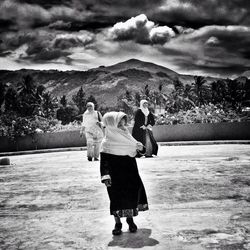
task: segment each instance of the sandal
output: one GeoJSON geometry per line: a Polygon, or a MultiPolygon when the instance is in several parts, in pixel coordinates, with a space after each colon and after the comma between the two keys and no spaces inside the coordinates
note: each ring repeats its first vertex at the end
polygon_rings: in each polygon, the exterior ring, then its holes
{"type": "Polygon", "coordinates": [[[112,234],[118,236],[116,235],[120,235],[122,232],[121,228],[122,230],[122,223],[117,223],[116,222],[115,227],[112,231],[112,234]]]}
{"type": "Polygon", "coordinates": [[[133,218],[127,218],[126,220],[129,226],[129,230],[131,233],[135,233],[137,231],[137,227],[133,220],[133,218]]]}

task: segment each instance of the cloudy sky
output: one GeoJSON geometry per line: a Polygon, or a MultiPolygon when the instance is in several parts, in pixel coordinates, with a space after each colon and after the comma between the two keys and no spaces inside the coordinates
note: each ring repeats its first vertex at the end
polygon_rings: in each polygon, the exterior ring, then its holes
{"type": "Polygon", "coordinates": [[[84,70],[102,65],[110,65],[133,58],[151,62],[165,66],[180,73],[232,77],[239,75],[246,71],[250,70],[250,0],[244,0],[110,0],[0,0],[0,69],[9,69],[14,70],[22,68],[72,70],[84,70]]]}

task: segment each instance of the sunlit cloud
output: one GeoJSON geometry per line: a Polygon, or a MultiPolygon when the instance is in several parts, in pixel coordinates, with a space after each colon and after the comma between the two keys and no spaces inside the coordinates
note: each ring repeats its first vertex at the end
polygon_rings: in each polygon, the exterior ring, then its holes
{"type": "Polygon", "coordinates": [[[169,27],[165,26],[158,26],[153,22],[149,20],[148,19],[146,15],[142,14],[123,22],[119,22],[113,26],[110,30],[110,35],[112,39],[119,41],[129,40],[133,40],[138,43],[145,44],[163,44],[167,42],[170,38],[175,36],[175,32],[169,27]]]}

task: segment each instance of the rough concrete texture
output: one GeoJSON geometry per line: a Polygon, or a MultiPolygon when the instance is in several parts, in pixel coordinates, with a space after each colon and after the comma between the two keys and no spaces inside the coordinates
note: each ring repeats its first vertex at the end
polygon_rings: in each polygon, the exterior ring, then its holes
{"type": "Polygon", "coordinates": [[[193,146],[160,146],[158,158],[142,158],[137,160],[140,173],[148,195],[150,210],[139,214],[135,219],[138,229],[137,233],[132,234],[127,231],[128,228],[123,218],[123,234],[119,236],[112,236],[111,232],[114,224],[113,219],[109,214],[109,202],[105,187],[100,183],[99,168],[99,162],[88,162],[86,158],[86,151],[75,151],[14,156],[10,157],[12,165],[8,166],[0,166],[0,249],[54,250],[91,249],[163,249],[178,250],[185,249],[189,250],[212,249],[231,250],[250,249],[250,145],[197,145],[193,146]]]}

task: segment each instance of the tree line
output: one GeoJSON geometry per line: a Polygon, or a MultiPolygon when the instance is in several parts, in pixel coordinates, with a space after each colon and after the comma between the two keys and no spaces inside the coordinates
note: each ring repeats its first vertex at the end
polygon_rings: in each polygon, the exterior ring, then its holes
{"type": "Polygon", "coordinates": [[[194,107],[199,107],[211,103],[225,110],[231,109],[239,113],[242,113],[242,108],[247,106],[250,107],[250,80],[246,78],[242,79],[221,79],[208,83],[205,77],[201,76],[194,76],[194,81],[190,84],[183,84],[177,77],[173,82],[173,90],[168,93],[163,91],[164,84],[160,83],[157,90],[152,90],[147,83],[143,90],[134,93],[128,90],[118,98],[121,99],[120,104],[127,113],[132,113],[135,106],[139,106],[140,99],[144,98],[150,101],[153,109],[159,107],[169,113],[176,113],[182,110],[189,110],[194,107]]]}
{"type": "Polygon", "coordinates": [[[183,84],[177,77],[172,83],[172,91],[168,91],[164,90],[164,82],[160,82],[157,89],[153,89],[147,84],[139,91],[124,90],[123,94],[117,98],[117,105],[114,107],[99,107],[94,95],[86,96],[81,86],[74,96],[69,101],[65,94],[59,98],[54,96],[42,85],[37,86],[30,75],[25,75],[18,83],[16,87],[6,84],[0,83],[0,131],[2,135],[11,135],[13,138],[22,135],[35,133],[37,128],[40,128],[44,131],[49,131],[49,128],[60,120],[62,125],[67,124],[75,120],[81,121],[81,114],[85,111],[86,103],[90,101],[103,113],[112,110],[118,111],[121,110],[128,114],[131,120],[135,111],[138,107],[141,99],[147,99],[151,104],[153,110],[159,108],[168,113],[172,114],[193,109],[195,107],[201,107],[207,104],[213,104],[226,111],[231,110],[238,113],[242,113],[242,108],[246,106],[250,107],[250,80],[246,78],[242,79],[221,79],[208,83],[205,77],[201,76],[195,76],[192,84],[183,84]]]}
{"type": "Polygon", "coordinates": [[[30,75],[25,75],[17,85],[17,87],[9,86],[6,84],[0,83],[0,114],[4,115],[8,115],[22,117],[28,117],[39,116],[44,118],[49,119],[55,118],[62,121],[62,124],[66,124],[76,119],[79,115],[83,113],[87,102],[91,101],[98,105],[93,95],[86,96],[81,87],[77,93],[72,96],[72,101],[68,101],[66,95],[61,96],[63,97],[58,98],[49,93],[43,85],[36,86],[36,85],[33,79],[30,75]]]}

